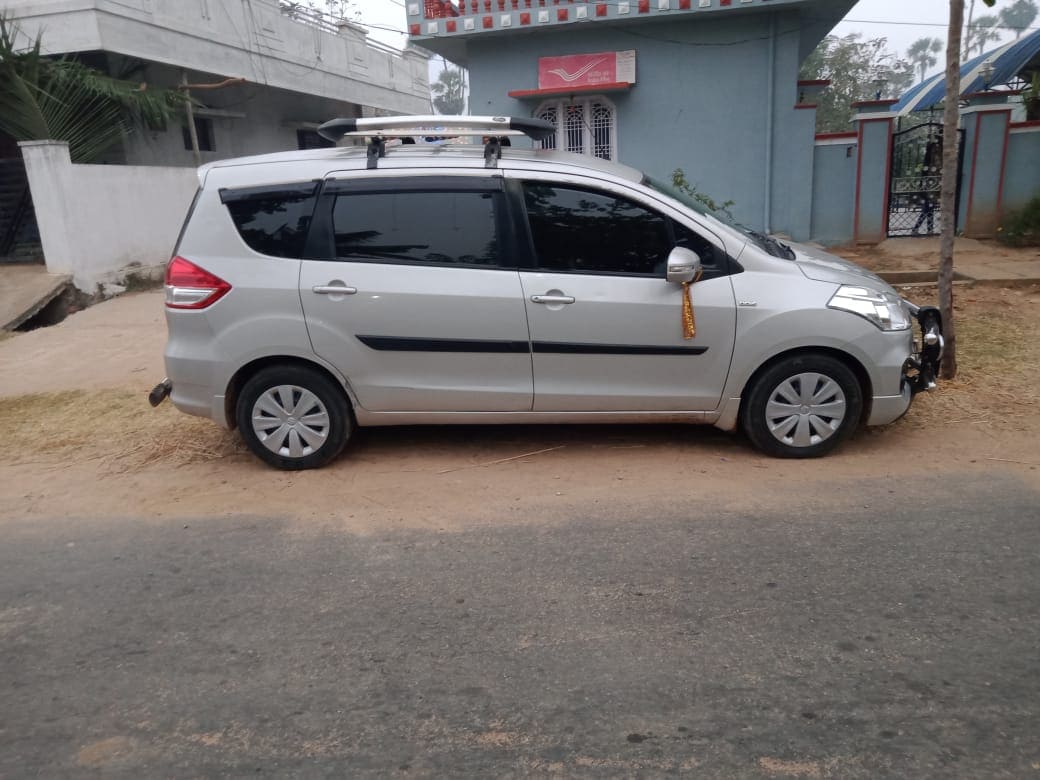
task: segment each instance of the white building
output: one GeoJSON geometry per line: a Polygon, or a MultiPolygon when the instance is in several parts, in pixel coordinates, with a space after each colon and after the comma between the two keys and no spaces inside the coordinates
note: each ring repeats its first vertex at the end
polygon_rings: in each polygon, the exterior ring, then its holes
{"type": "Polygon", "coordinates": [[[285,14],[277,0],[0,0],[0,10],[28,47],[40,35],[45,54],[70,55],[113,76],[152,87],[191,86],[196,141],[192,140],[187,110],[161,127],[135,129],[97,165],[71,164],[66,144],[37,142],[20,145],[0,133],[0,273],[8,263],[45,262],[47,271],[72,280],[79,289],[92,292],[102,283],[124,280],[129,273],[161,273],[197,184],[194,166],[218,159],[327,144],[314,130],[329,118],[431,113],[427,51],[410,47],[400,51],[368,40],[364,27],[309,13],[285,14]]]}
{"type": "MultiPolygon", "coordinates": [[[[413,47],[401,52],[368,40],[363,27],[308,14],[290,18],[280,11],[278,0],[2,0],[3,11],[28,39],[42,33],[43,50],[52,54],[75,54],[82,60],[115,76],[157,87],[170,87],[183,83],[215,86],[236,78],[244,81],[216,88],[192,89],[191,95],[204,105],[194,110],[202,161],[300,147],[318,142],[314,127],[335,116],[362,116],[380,113],[431,113],[427,53],[413,47]]],[[[167,127],[131,134],[118,161],[130,164],[195,165],[186,118],[167,127]]]]}

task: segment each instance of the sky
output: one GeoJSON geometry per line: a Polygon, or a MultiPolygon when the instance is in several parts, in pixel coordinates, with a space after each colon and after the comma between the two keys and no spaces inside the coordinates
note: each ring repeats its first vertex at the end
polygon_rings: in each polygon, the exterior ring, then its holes
{"type": "MultiPolygon", "coordinates": [[[[835,28],[834,34],[841,35],[857,32],[863,33],[865,38],[887,38],[889,50],[902,56],[913,42],[922,37],[939,37],[945,44],[949,13],[949,0],[860,0],[839,26],[835,28]]],[[[999,0],[994,8],[989,8],[980,0],[976,0],[973,17],[997,14],[1005,0],[999,0]]],[[[993,48],[1013,38],[1013,33],[1007,31],[999,42],[993,42],[986,48],[993,48]]],[[[965,20],[972,1],[965,0],[965,20]]],[[[936,69],[941,69],[942,63],[936,69]]]]}
{"type": "MultiPolygon", "coordinates": [[[[859,32],[867,39],[883,37],[887,39],[889,50],[901,56],[914,41],[923,37],[937,37],[945,41],[949,9],[949,0],[861,0],[835,29],[833,34],[842,35],[859,32]]],[[[362,23],[369,25],[371,38],[398,48],[402,48],[407,38],[403,33],[406,27],[404,0],[356,0],[362,16],[362,23]]],[[[997,8],[988,9],[981,0],[975,0],[975,16],[996,13],[1004,0],[998,0],[997,8]]],[[[1008,31],[1000,42],[1008,41],[1014,36],[1008,31]]],[[[972,0],[966,0],[966,17],[972,0]]],[[[941,63],[933,70],[938,71],[943,67],[941,63]]]]}

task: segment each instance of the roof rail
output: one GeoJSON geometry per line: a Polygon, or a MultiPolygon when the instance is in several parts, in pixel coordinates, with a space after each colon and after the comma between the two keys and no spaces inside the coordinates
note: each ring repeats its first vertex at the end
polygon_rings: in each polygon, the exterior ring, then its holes
{"type": "Polygon", "coordinates": [[[318,128],[318,133],[328,140],[335,142],[344,137],[369,137],[367,168],[378,168],[378,160],[386,156],[385,137],[413,138],[417,136],[447,136],[478,135],[485,138],[485,167],[494,168],[501,157],[501,137],[525,135],[535,141],[547,139],[555,132],[555,125],[545,120],[521,117],[421,115],[366,118],[341,118],[328,121],[318,128]]]}
{"type": "Polygon", "coordinates": [[[330,120],[319,127],[318,132],[322,137],[334,142],[344,137],[379,137],[440,136],[526,136],[536,141],[544,140],[555,132],[554,124],[544,120],[526,117],[427,115],[363,118],[342,118],[330,120]]]}

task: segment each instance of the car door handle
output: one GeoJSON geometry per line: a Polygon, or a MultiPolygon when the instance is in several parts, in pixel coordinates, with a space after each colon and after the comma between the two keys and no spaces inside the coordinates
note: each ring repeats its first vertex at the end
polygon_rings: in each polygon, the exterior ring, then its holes
{"type": "Polygon", "coordinates": [[[357,289],[353,287],[349,287],[344,285],[318,285],[312,287],[312,292],[316,294],[331,295],[352,295],[357,293],[357,289]]]}
{"type": "Polygon", "coordinates": [[[571,304],[575,303],[575,298],[571,296],[561,295],[532,295],[530,301],[541,304],[571,304]]]}

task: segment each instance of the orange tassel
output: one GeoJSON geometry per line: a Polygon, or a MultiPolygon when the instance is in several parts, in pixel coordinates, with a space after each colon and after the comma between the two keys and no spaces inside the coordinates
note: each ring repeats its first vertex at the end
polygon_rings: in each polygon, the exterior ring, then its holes
{"type": "Polygon", "coordinates": [[[694,313],[690,295],[691,282],[684,282],[682,285],[683,296],[682,309],[683,333],[684,339],[689,340],[694,338],[696,334],[696,325],[694,313]]]}

